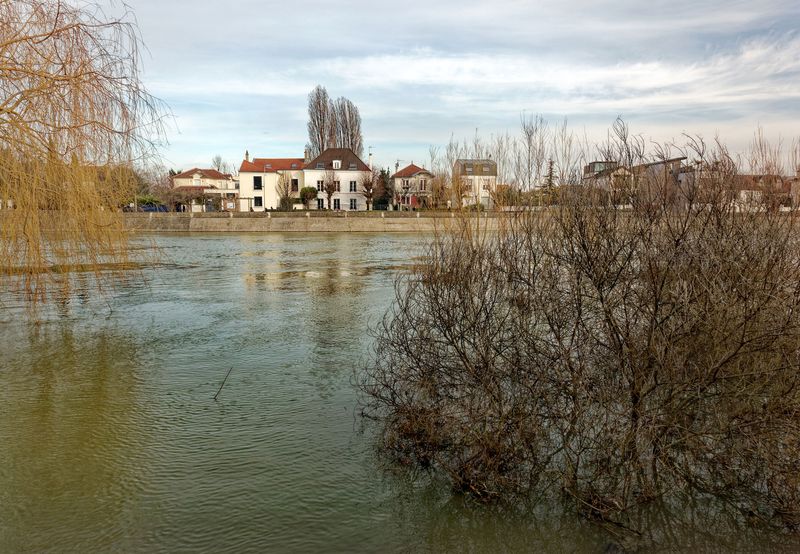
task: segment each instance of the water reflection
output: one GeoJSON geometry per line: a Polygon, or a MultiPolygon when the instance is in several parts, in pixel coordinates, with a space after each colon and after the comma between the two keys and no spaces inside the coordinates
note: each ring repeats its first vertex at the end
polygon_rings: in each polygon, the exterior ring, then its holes
{"type": "MultiPolygon", "coordinates": [[[[348,379],[369,345],[368,328],[390,305],[394,275],[418,256],[418,235],[235,235],[170,235],[155,238],[163,263],[103,295],[83,293],[58,308],[43,309],[37,326],[26,325],[1,291],[0,362],[0,552],[46,551],[393,552],[603,551],[610,536],[570,516],[557,517],[541,506],[523,510],[490,509],[450,495],[445,485],[389,471],[376,458],[369,434],[359,434],[353,413],[355,398],[348,379]],[[229,367],[232,373],[217,402],[212,398],[229,367]]],[[[751,536],[738,541],[731,533],[719,544],[695,530],[676,530],[669,520],[653,512],[651,545],[678,544],[713,551],[715,543],[746,551],[773,544],[751,536]]]]}
{"type": "Polygon", "coordinates": [[[2,395],[3,415],[0,432],[4,463],[0,467],[0,548],[3,552],[42,551],[54,548],[54,541],[65,540],[67,544],[107,549],[119,546],[120,538],[115,530],[126,527],[129,507],[134,504],[146,481],[147,461],[144,450],[149,441],[147,405],[141,401],[140,376],[129,370],[137,349],[122,332],[102,330],[88,335],[66,325],[51,327],[30,327],[13,334],[30,347],[23,352],[11,350],[4,339],[3,352],[12,354],[4,358],[2,395]]]}

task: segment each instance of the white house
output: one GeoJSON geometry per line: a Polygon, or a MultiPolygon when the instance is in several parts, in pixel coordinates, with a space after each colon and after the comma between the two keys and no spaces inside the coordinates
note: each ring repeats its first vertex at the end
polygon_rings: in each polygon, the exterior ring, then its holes
{"type": "Polygon", "coordinates": [[[460,179],[462,184],[462,195],[461,202],[465,205],[481,204],[487,207],[492,207],[492,198],[497,186],[497,165],[495,161],[490,159],[459,159],[454,163],[453,173],[454,179],[460,179]]]}
{"type": "MultiPolygon", "coordinates": [[[[238,190],[237,183],[231,174],[222,173],[214,169],[194,168],[172,176],[172,185],[175,190],[196,194],[198,198],[202,197],[208,199],[218,197],[220,209],[224,211],[235,211],[237,207],[238,190]]],[[[192,200],[190,206],[191,211],[206,211],[208,205],[192,200]]]]}
{"type": "Polygon", "coordinates": [[[407,209],[414,208],[423,207],[427,205],[431,194],[432,184],[434,175],[431,172],[412,163],[404,168],[396,172],[392,177],[394,186],[394,190],[402,207],[407,209]]]}
{"type": "Polygon", "coordinates": [[[326,150],[316,158],[306,163],[303,171],[305,186],[313,186],[318,190],[315,208],[320,209],[327,209],[357,211],[367,210],[366,200],[361,191],[362,180],[371,173],[370,169],[350,148],[332,148],[326,150]],[[335,187],[335,191],[330,198],[331,206],[328,205],[328,196],[325,190],[326,177],[331,178],[335,187]]]}
{"type": "Polygon", "coordinates": [[[302,158],[255,158],[251,161],[247,152],[239,170],[239,203],[241,211],[262,211],[279,208],[280,198],[278,186],[283,178],[288,180],[289,192],[293,198],[299,198],[299,191],[304,185],[304,179],[303,168],[306,161],[302,158]]]}

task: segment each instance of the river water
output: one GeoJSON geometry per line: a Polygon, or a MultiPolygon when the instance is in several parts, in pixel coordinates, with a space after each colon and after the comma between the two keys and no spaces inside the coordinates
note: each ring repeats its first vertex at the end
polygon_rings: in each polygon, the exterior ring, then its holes
{"type": "Polygon", "coordinates": [[[0,552],[444,552],[556,551],[601,553],[610,540],[594,527],[570,517],[495,509],[452,496],[445,485],[392,470],[376,455],[369,431],[362,431],[354,414],[356,395],[350,383],[353,370],[365,361],[370,342],[369,330],[391,305],[394,278],[420,255],[419,235],[322,234],[310,236],[271,234],[193,235],[139,237],[140,246],[158,245],[160,263],[132,281],[101,294],[78,294],[67,307],[47,307],[36,324],[29,323],[7,295],[0,313],[0,552]],[[230,367],[230,375],[216,402],[213,398],[230,367]]]}
{"type": "Polygon", "coordinates": [[[600,539],[575,532],[577,527],[551,527],[543,534],[444,493],[439,486],[417,484],[384,468],[354,416],[355,394],[350,383],[353,369],[362,364],[370,342],[369,329],[391,304],[394,277],[419,255],[419,235],[192,235],[157,236],[138,240],[144,246],[152,239],[160,249],[160,265],[110,292],[75,298],[68,309],[45,310],[38,325],[25,324],[20,311],[7,304],[0,323],[0,446],[0,552],[84,551],[341,552],[448,550],[462,544],[479,553],[561,537],[577,547],[593,548],[600,539]],[[217,402],[212,399],[229,368],[233,368],[217,402]]]}

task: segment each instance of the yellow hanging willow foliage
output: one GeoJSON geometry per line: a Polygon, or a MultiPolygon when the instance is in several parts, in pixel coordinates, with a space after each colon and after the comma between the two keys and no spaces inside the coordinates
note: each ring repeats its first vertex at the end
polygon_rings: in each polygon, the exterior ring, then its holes
{"type": "Polygon", "coordinates": [[[72,274],[90,272],[101,285],[106,277],[127,266],[129,255],[119,206],[134,197],[137,181],[133,165],[145,163],[155,155],[155,144],[163,135],[164,107],[144,89],[140,79],[138,54],[141,43],[135,25],[125,20],[106,17],[98,5],[51,0],[0,0],[0,281],[6,290],[21,291],[32,305],[45,300],[54,292],[69,292],[72,274]]]}

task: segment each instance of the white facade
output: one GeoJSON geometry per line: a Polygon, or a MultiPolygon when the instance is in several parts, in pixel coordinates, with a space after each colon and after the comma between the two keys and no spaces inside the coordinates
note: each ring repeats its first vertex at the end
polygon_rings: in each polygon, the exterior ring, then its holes
{"type": "Polygon", "coordinates": [[[280,205],[280,199],[277,187],[283,174],[290,180],[290,193],[293,198],[299,198],[299,191],[304,187],[304,173],[302,169],[302,164],[298,164],[298,168],[294,169],[255,172],[247,171],[240,171],[239,178],[239,203],[241,211],[262,211],[278,209],[280,205]]]}
{"type": "Polygon", "coordinates": [[[465,189],[464,205],[477,204],[482,204],[486,206],[490,205],[492,195],[496,188],[497,180],[497,176],[461,176],[462,180],[465,184],[464,191],[465,189]]]}
{"type": "Polygon", "coordinates": [[[369,175],[369,171],[349,170],[333,170],[335,179],[338,184],[338,190],[331,197],[331,206],[328,206],[328,199],[323,187],[326,171],[321,169],[305,169],[304,176],[306,186],[311,186],[317,189],[317,201],[310,208],[315,209],[337,209],[345,211],[362,211],[367,209],[366,200],[361,191],[361,183],[365,175],[369,175]]]}
{"type": "Polygon", "coordinates": [[[362,180],[371,174],[369,167],[364,164],[352,150],[345,148],[333,148],[327,150],[310,162],[305,158],[255,158],[251,161],[247,152],[239,170],[239,210],[259,212],[280,208],[280,196],[278,186],[283,176],[289,179],[290,196],[299,200],[301,188],[310,187],[317,189],[317,198],[310,202],[309,209],[330,209],[346,211],[366,210],[367,206],[361,187],[362,180]],[[338,184],[337,191],[332,195],[330,205],[323,185],[326,178],[332,171],[338,184]]]}
{"type": "Polygon", "coordinates": [[[490,159],[458,159],[455,164],[453,170],[454,178],[460,179],[462,184],[461,190],[462,196],[461,201],[463,206],[480,204],[488,208],[492,208],[492,198],[497,188],[497,163],[490,159]]]}

